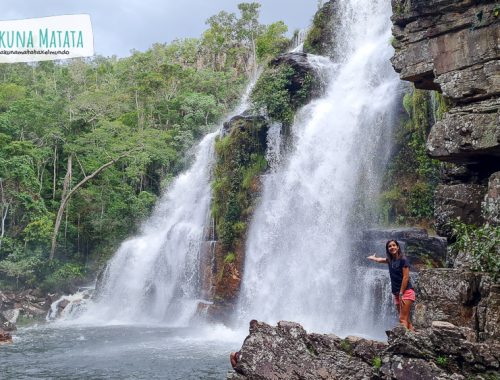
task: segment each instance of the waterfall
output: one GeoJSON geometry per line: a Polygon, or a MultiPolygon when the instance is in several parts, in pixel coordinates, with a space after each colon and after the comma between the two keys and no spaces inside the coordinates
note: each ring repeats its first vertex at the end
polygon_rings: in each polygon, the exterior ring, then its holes
{"type": "Polygon", "coordinates": [[[390,47],[391,29],[391,6],[388,0],[346,0],[337,4],[334,62],[329,63],[311,56],[310,61],[324,73],[327,79],[325,95],[304,107],[297,115],[291,130],[291,147],[285,156],[271,163],[270,173],[265,176],[262,197],[250,225],[246,246],[245,269],[240,297],[238,318],[245,324],[253,318],[272,323],[282,320],[291,320],[299,322],[312,331],[342,334],[353,333],[375,336],[378,326],[374,325],[372,313],[385,318],[386,308],[376,305],[385,304],[391,295],[387,292],[383,303],[374,300],[376,294],[381,297],[379,276],[366,263],[367,252],[356,252],[357,233],[372,222],[383,169],[390,150],[389,140],[393,123],[392,116],[398,94],[399,79],[389,63],[394,50],[390,47]]]}
{"type": "Polygon", "coordinates": [[[294,36],[293,37],[291,45],[289,52],[302,52],[303,50],[305,40],[310,29],[311,28],[306,28],[304,29],[298,30],[294,36]]]}
{"type": "MultiPolygon", "coordinates": [[[[160,323],[176,326],[184,326],[190,323],[196,315],[200,305],[207,303],[204,299],[210,292],[203,288],[207,279],[203,271],[203,264],[213,262],[215,248],[213,220],[210,216],[211,184],[211,171],[215,160],[214,153],[214,143],[216,136],[221,133],[222,127],[216,131],[205,136],[196,148],[194,163],[189,170],[177,177],[158,202],[152,215],[142,226],[140,233],[135,237],[123,242],[106,267],[97,296],[89,302],[80,302],[78,297],[78,307],[60,315],[56,312],[60,301],[53,305],[53,310],[49,312],[48,319],[62,316],[65,319],[72,319],[79,323],[101,324],[160,323]]],[[[244,112],[249,106],[249,97],[260,73],[260,68],[256,76],[251,79],[237,107],[228,117],[244,112]]]]}
{"type": "Polygon", "coordinates": [[[159,201],[151,217],[142,227],[139,235],[122,243],[120,247],[108,264],[97,299],[90,303],[86,311],[78,319],[83,322],[110,323],[164,322],[174,325],[186,325],[194,315],[199,301],[199,272],[198,267],[200,251],[210,203],[210,172],[213,161],[213,144],[217,131],[206,136],[198,146],[195,161],[190,169],[176,178],[170,187],[159,201]]]}

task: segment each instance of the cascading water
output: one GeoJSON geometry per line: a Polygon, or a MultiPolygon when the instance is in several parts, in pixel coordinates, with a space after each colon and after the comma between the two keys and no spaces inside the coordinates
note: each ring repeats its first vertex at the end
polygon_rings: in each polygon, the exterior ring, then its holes
{"type": "Polygon", "coordinates": [[[195,313],[199,297],[198,270],[199,255],[210,201],[210,172],[213,161],[213,140],[218,133],[214,132],[206,136],[199,145],[194,164],[188,171],[178,177],[159,202],[150,219],[144,224],[140,235],[124,242],[118,250],[107,266],[97,300],[90,304],[80,320],[92,322],[116,323],[163,322],[176,325],[186,325],[195,313]]]}
{"type": "MultiPolygon", "coordinates": [[[[215,245],[212,235],[213,221],[209,216],[211,193],[210,177],[214,159],[214,139],[220,133],[220,129],[205,136],[198,146],[194,163],[190,169],[178,177],[159,201],[151,217],[143,226],[139,235],[124,242],[107,265],[96,299],[75,309],[75,313],[66,313],[65,318],[73,319],[79,322],[97,324],[110,324],[161,323],[176,326],[188,325],[196,314],[198,306],[205,295],[202,288],[203,276],[200,269],[200,264],[212,258],[215,245]]],[[[248,108],[248,98],[258,77],[254,77],[250,82],[239,104],[229,117],[242,112],[248,108]]]]}
{"type": "Polygon", "coordinates": [[[325,97],[309,104],[300,111],[291,130],[293,147],[287,156],[277,161],[269,174],[265,176],[261,201],[255,212],[248,234],[245,267],[239,306],[239,318],[243,324],[254,318],[272,323],[282,319],[297,321],[313,331],[334,332],[338,334],[354,333],[374,336],[383,331],[384,322],[375,323],[370,313],[384,313],[384,307],[375,307],[374,296],[382,297],[385,285],[378,280],[381,272],[360,263],[360,256],[365,257],[369,253],[355,252],[357,233],[371,221],[370,216],[380,184],[380,175],[390,149],[388,144],[392,122],[391,114],[397,98],[399,80],[389,61],[393,53],[390,43],[391,34],[390,5],[389,0],[347,0],[338,3],[336,18],[334,63],[314,58],[309,61],[329,77],[325,97]]]}

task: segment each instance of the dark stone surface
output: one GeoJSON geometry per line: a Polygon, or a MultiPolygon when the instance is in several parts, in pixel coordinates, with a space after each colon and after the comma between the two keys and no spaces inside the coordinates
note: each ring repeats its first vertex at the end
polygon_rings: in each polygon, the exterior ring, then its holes
{"type": "Polygon", "coordinates": [[[466,330],[446,322],[433,322],[430,327],[412,333],[400,325],[388,332],[388,344],[362,338],[350,337],[342,339],[332,334],[308,334],[299,324],[291,322],[281,322],[275,327],[253,320],[250,324],[250,333],[243,343],[240,359],[233,372],[228,375],[228,379],[399,379],[462,379],[489,374],[498,374],[500,353],[498,340],[482,344],[468,338],[466,330]]]}
{"type": "Polygon", "coordinates": [[[303,104],[309,100],[322,94],[324,90],[324,85],[319,75],[320,74],[311,64],[307,58],[307,54],[298,52],[292,52],[280,55],[271,61],[269,65],[271,67],[277,67],[285,65],[289,66],[294,70],[294,74],[291,79],[287,89],[290,95],[291,104],[295,108],[303,104]],[[305,80],[308,76],[313,80],[307,100],[300,97],[298,97],[299,91],[304,88],[305,80]]]}
{"type": "MultiPolygon", "coordinates": [[[[263,116],[247,115],[246,116],[242,115],[236,115],[229,120],[223,123],[222,136],[226,136],[234,128],[245,128],[249,126],[247,125],[261,124],[265,123],[265,119],[263,116]]],[[[267,134],[267,129],[265,129],[265,133],[267,134]]]]}
{"type": "Polygon", "coordinates": [[[420,271],[416,289],[418,296],[414,312],[414,324],[416,328],[429,327],[434,320],[445,321],[469,329],[471,334],[478,340],[500,340],[500,285],[494,284],[490,276],[486,274],[462,269],[448,269],[441,268],[420,271]]]}
{"type": "Polygon", "coordinates": [[[412,227],[403,227],[399,228],[377,229],[371,229],[363,231],[358,249],[362,254],[363,258],[374,251],[378,256],[385,257],[385,245],[387,240],[394,239],[400,243],[403,252],[409,259],[413,269],[418,270],[429,265],[436,266],[443,266],[446,260],[447,250],[447,242],[446,238],[435,236],[429,236],[426,230],[422,228],[412,227]]]}
{"type": "Polygon", "coordinates": [[[482,215],[485,221],[495,226],[500,226],[500,172],[495,172],[489,178],[487,191],[484,200],[482,204],[482,215]]]}
{"type": "Polygon", "coordinates": [[[481,203],[484,199],[486,191],[486,187],[478,184],[471,184],[461,183],[463,184],[448,185],[442,184],[437,187],[435,194],[435,208],[436,230],[439,235],[451,238],[451,229],[448,223],[455,219],[459,219],[464,223],[480,225],[483,221],[481,213],[481,203]]]}
{"type": "Polygon", "coordinates": [[[8,332],[0,328],[0,345],[3,344],[8,343],[12,343],[12,335],[8,332]]]}

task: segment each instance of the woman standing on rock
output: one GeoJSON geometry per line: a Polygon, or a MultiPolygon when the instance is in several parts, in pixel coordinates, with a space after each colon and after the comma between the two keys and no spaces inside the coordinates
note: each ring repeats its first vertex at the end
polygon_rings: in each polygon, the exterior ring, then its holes
{"type": "Polygon", "coordinates": [[[388,263],[389,271],[391,282],[391,288],[394,298],[394,302],[398,311],[400,323],[410,330],[414,330],[413,326],[410,321],[410,311],[412,303],[415,301],[415,294],[409,276],[409,263],[406,257],[404,257],[401,251],[399,243],[395,240],[389,240],[386,244],[386,258],[379,258],[374,254],[367,257],[370,260],[379,263],[388,263]]]}

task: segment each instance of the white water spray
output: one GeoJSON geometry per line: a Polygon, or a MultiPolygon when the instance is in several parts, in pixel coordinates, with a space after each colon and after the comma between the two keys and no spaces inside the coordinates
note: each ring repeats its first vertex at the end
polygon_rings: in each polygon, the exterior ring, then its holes
{"type": "Polygon", "coordinates": [[[187,325],[197,310],[199,294],[199,284],[198,269],[199,257],[210,200],[210,172],[213,161],[213,142],[217,132],[207,135],[199,144],[195,162],[189,170],[177,177],[171,186],[158,203],[151,217],[142,227],[141,234],[124,242],[109,263],[105,272],[98,298],[88,305],[88,309],[78,320],[90,323],[154,323],[162,322],[174,325],[187,325]]]}
{"type": "Polygon", "coordinates": [[[242,324],[253,318],[273,323],[283,319],[297,321],[313,331],[373,335],[377,328],[366,314],[373,310],[373,298],[366,270],[360,269],[355,256],[355,232],[366,226],[380,185],[380,173],[390,147],[388,143],[392,123],[391,114],[397,94],[399,79],[388,61],[394,52],[389,43],[391,35],[390,2],[386,0],[346,0],[339,4],[335,37],[334,64],[315,59],[313,63],[329,76],[326,96],[305,106],[298,115],[292,128],[292,142],[294,147],[288,157],[281,160],[265,178],[261,202],[256,211],[250,227],[247,242],[245,269],[239,307],[242,324]]]}
{"type": "MultiPolygon", "coordinates": [[[[159,201],[151,217],[143,225],[139,235],[124,242],[106,267],[97,298],[88,303],[79,302],[78,312],[70,312],[58,313],[58,303],[53,305],[54,309],[49,318],[73,319],[78,323],[109,324],[159,323],[174,326],[187,326],[195,316],[200,303],[206,303],[202,287],[202,272],[199,266],[208,259],[202,255],[213,255],[214,242],[207,231],[213,229],[213,222],[209,215],[211,192],[210,180],[212,167],[214,163],[214,141],[221,129],[204,137],[198,146],[194,163],[190,169],[176,178],[170,187],[159,201]],[[212,249],[206,249],[207,243],[212,249]]],[[[248,109],[248,99],[260,72],[259,70],[256,78],[252,78],[235,110],[230,114],[229,118],[248,109]]]]}

